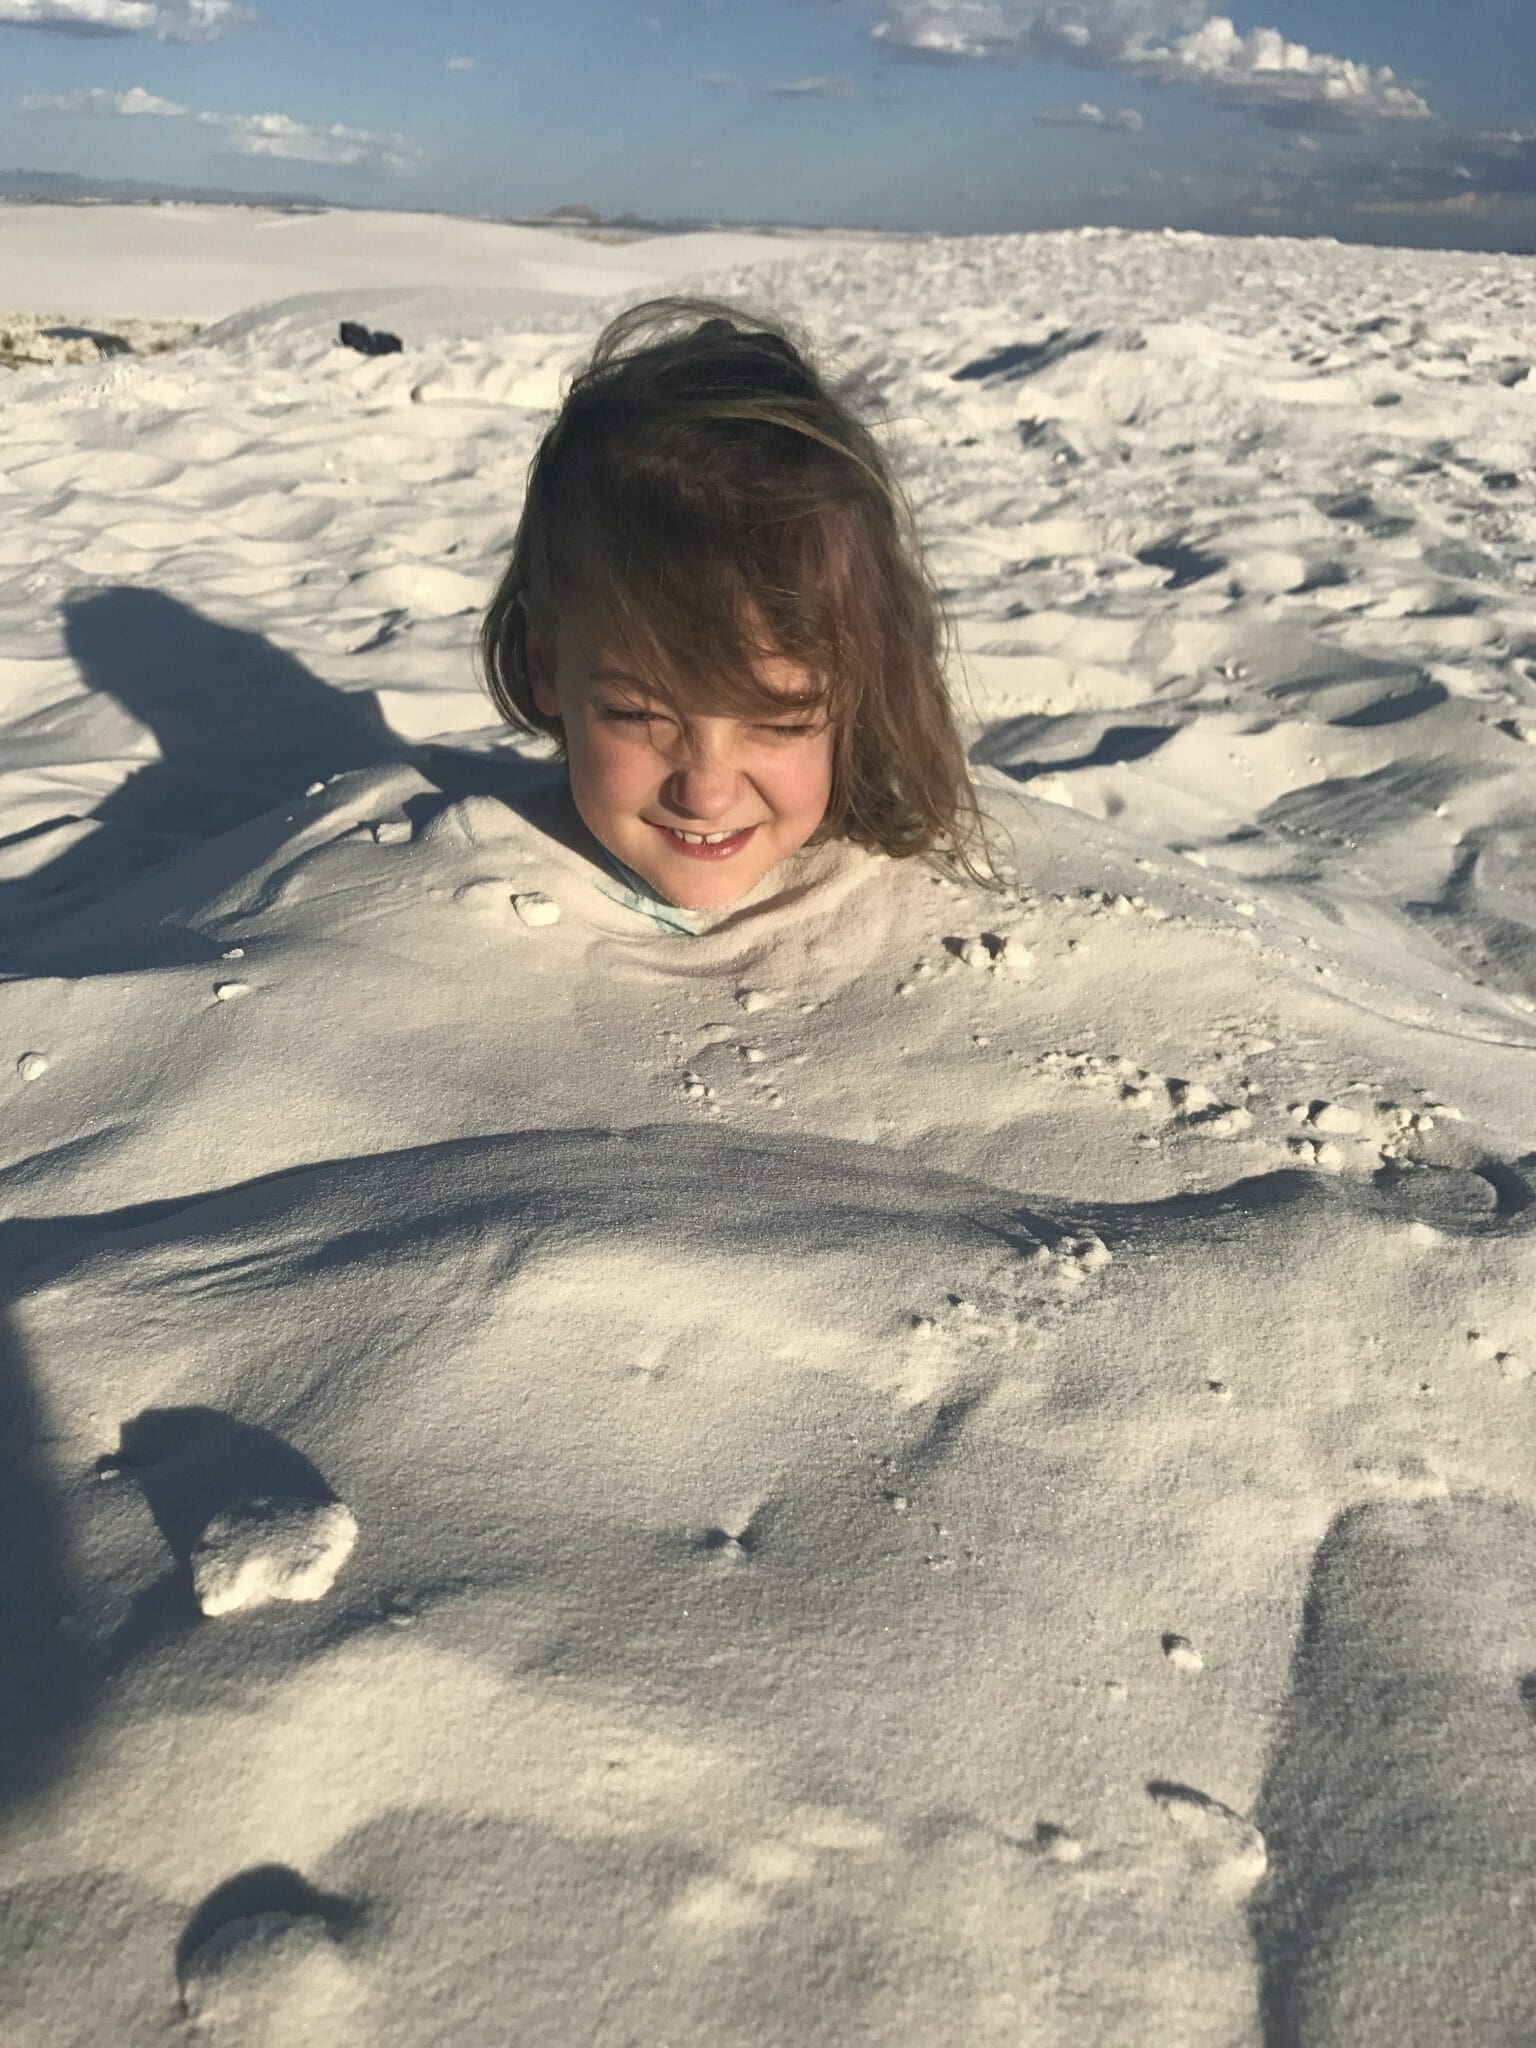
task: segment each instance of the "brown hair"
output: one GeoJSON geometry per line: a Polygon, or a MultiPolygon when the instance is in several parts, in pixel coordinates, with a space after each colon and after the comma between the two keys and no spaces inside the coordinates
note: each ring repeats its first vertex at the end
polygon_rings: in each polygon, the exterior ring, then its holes
{"type": "Polygon", "coordinates": [[[690,708],[761,718],[787,708],[756,671],[759,659],[782,656],[820,677],[835,738],[830,803],[812,842],[843,836],[899,858],[919,854],[994,888],[1001,882],[944,678],[949,621],[928,573],[914,517],[871,432],[815,370],[803,341],[783,322],[710,297],[666,296],[625,309],[602,332],[535,453],[509,564],[482,621],[479,648],[490,695],[510,725],[564,742],[560,721],[539,711],[530,690],[525,635],[530,618],[546,639],[561,618],[631,666],[684,726],[690,708]],[[701,322],[688,332],[650,335],[681,320],[701,322]]]}

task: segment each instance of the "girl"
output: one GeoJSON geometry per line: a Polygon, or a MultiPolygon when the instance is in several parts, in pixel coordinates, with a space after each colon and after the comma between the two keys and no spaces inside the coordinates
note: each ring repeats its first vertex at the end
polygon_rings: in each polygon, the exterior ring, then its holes
{"type": "Polygon", "coordinates": [[[580,821],[620,887],[607,890],[670,931],[708,930],[711,916],[784,887],[799,851],[837,840],[963,872],[985,887],[1002,889],[943,676],[945,624],[909,507],[870,432],[830,390],[784,326],[716,300],[671,296],[629,307],[606,327],[533,458],[510,563],[482,622],[481,655],[492,698],[511,726],[555,739],[580,821]]]}

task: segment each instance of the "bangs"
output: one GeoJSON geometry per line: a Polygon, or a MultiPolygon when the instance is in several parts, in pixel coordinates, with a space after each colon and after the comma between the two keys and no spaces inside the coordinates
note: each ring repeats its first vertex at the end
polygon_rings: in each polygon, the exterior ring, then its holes
{"type": "Polygon", "coordinates": [[[749,721],[790,720],[797,715],[841,723],[850,696],[838,627],[839,592],[791,581],[792,602],[778,606],[755,593],[775,589],[774,579],[743,573],[715,548],[693,563],[671,551],[664,565],[651,565],[637,548],[608,552],[599,542],[590,545],[573,581],[568,605],[556,605],[591,660],[591,676],[627,706],[663,710],[684,726],[700,716],[732,716],[749,721]],[[806,673],[776,677],[770,671],[782,663],[806,673]]]}
{"type": "Polygon", "coordinates": [[[756,679],[726,673],[704,685],[675,683],[661,676],[652,682],[604,666],[593,674],[624,707],[664,711],[684,727],[700,716],[733,716],[746,720],[791,720],[796,716],[834,721],[833,694],[827,687],[788,692],[756,679]]]}

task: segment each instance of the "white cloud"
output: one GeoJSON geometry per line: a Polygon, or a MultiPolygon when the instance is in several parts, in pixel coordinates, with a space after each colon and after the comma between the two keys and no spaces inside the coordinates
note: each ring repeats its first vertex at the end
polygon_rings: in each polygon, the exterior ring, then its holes
{"type": "Polygon", "coordinates": [[[1136,186],[1072,188],[1071,197],[1091,214],[1111,209],[1125,225],[1174,225],[1229,232],[1260,225],[1288,232],[1395,238],[1526,248],[1536,243],[1536,129],[1452,131],[1427,126],[1389,154],[1352,148],[1299,147],[1293,137],[1263,164],[1212,163],[1186,191],[1171,190],[1167,179],[1148,171],[1136,186]]]}
{"type": "Polygon", "coordinates": [[[302,123],[282,113],[235,115],[191,110],[136,87],[125,92],[91,89],[55,95],[28,95],[20,102],[24,111],[120,117],[150,116],[185,119],[222,133],[229,149],[237,154],[316,164],[382,169],[404,176],[419,170],[425,161],[425,153],[413,139],[402,134],[372,132],[339,124],[321,125],[302,123]]]}
{"type": "Polygon", "coordinates": [[[808,76],[784,82],[754,81],[742,74],[726,72],[709,72],[699,75],[699,82],[715,90],[752,90],[770,97],[801,98],[838,98],[851,99],[859,97],[857,88],[848,80],[827,76],[808,76]]]}
{"type": "Polygon", "coordinates": [[[1440,133],[1419,146],[1388,157],[1348,157],[1333,161],[1312,158],[1301,175],[1301,187],[1360,212],[1425,217],[1479,215],[1493,205],[1529,205],[1536,200],[1536,130],[1478,130],[1440,133]]]}
{"type": "Polygon", "coordinates": [[[279,112],[249,116],[197,115],[198,122],[223,129],[231,148],[238,154],[310,163],[385,169],[399,175],[410,175],[425,163],[425,151],[409,137],[399,134],[381,134],[337,124],[322,126],[301,123],[279,112]]]}
{"type": "Polygon", "coordinates": [[[465,55],[451,55],[446,60],[446,67],[449,71],[458,72],[467,72],[476,69],[477,61],[474,57],[465,55]]]}
{"type": "Polygon", "coordinates": [[[767,95],[777,97],[832,98],[852,98],[857,96],[855,88],[848,81],[824,76],[812,76],[782,83],[764,85],[762,89],[767,95]]]}
{"type": "Polygon", "coordinates": [[[1492,211],[1494,202],[1491,196],[1475,191],[1468,191],[1460,194],[1434,199],[1377,200],[1355,200],[1353,209],[1360,214],[1431,219],[1483,218],[1492,211]]]}
{"type": "Polygon", "coordinates": [[[1126,108],[1107,113],[1093,102],[1083,101],[1074,109],[1061,109],[1048,111],[1035,117],[1037,123],[1044,125],[1075,125],[1138,132],[1144,128],[1144,118],[1136,109],[1126,108]]]}
{"type": "Polygon", "coordinates": [[[76,114],[96,114],[122,117],[149,116],[168,118],[185,117],[190,111],[179,104],[156,96],[138,86],[125,92],[91,89],[53,95],[32,93],[21,100],[22,111],[76,114]]]}
{"type": "Polygon", "coordinates": [[[165,41],[197,42],[216,39],[232,27],[255,18],[238,0],[101,0],[0,0],[0,27],[23,27],[65,35],[88,36],[153,35],[165,41]]]}
{"type": "Polygon", "coordinates": [[[1425,100],[1391,71],[1310,49],[1269,27],[1240,31],[1228,17],[1212,12],[1209,0],[885,0],[885,16],[869,33],[896,55],[918,60],[1012,61],[1022,57],[1054,58],[1085,68],[1125,72],[1161,86],[1190,85],[1216,103],[1250,108],[1277,125],[1339,127],[1374,121],[1432,118],[1425,100]]]}

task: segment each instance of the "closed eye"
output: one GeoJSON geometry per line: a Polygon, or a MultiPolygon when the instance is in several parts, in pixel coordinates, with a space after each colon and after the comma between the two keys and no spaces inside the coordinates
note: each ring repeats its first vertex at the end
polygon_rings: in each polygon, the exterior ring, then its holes
{"type": "MultiPolygon", "coordinates": [[[[609,707],[603,710],[601,714],[606,721],[633,724],[646,724],[663,721],[663,715],[630,708],[609,707]]],[[[817,724],[808,722],[793,724],[765,723],[758,730],[786,737],[805,737],[821,729],[817,724]]]]}

